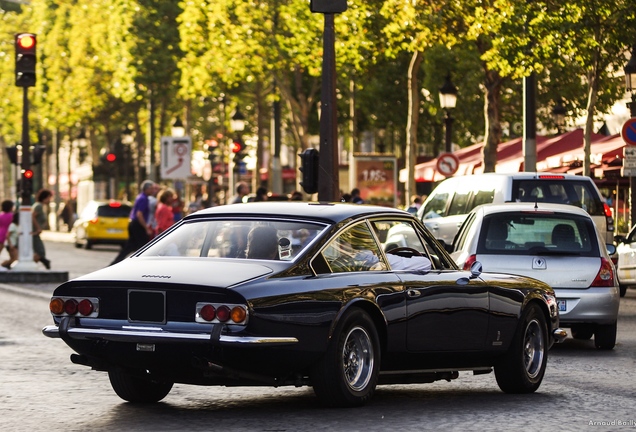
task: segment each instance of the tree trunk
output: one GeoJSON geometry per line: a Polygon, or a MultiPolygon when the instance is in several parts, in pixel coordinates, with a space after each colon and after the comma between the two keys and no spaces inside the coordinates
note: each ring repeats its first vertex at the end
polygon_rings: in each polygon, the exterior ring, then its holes
{"type": "Polygon", "coordinates": [[[403,204],[406,205],[410,202],[410,197],[416,193],[415,176],[415,154],[417,147],[417,129],[419,117],[419,88],[418,73],[423,57],[423,53],[419,51],[414,52],[409,66],[408,75],[408,99],[409,97],[406,136],[406,143],[405,154],[407,173],[408,173],[403,204]]]}
{"type": "Polygon", "coordinates": [[[484,145],[482,151],[482,162],[485,173],[491,172],[495,172],[497,160],[497,147],[500,142],[502,133],[500,121],[500,112],[499,110],[502,79],[498,72],[490,70],[485,70],[485,102],[484,109],[486,134],[484,138],[484,145]]]}

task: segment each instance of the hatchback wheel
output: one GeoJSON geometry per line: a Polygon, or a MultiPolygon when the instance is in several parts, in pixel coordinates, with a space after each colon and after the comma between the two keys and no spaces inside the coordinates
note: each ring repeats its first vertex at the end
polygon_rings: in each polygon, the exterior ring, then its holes
{"type": "Polygon", "coordinates": [[[617,322],[607,325],[598,325],[595,332],[594,337],[594,342],[597,349],[604,350],[610,350],[614,348],[616,342],[617,326],[617,322]]]}

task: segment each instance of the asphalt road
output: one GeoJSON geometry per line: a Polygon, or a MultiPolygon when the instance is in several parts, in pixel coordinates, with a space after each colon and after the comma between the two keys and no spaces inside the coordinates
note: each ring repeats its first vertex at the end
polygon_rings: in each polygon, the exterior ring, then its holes
{"type": "MultiPolygon", "coordinates": [[[[153,405],[132,405],[124,402],[113,393],[105,373],[92,371],[69,361],[70,350],[61,340],[45,338],[41,333],[42,327],[52,322],[47,309],[48,298],[54,286],[16,286],[0,285],[0,431],[188,431],[192,430],[237,431],[376,431],[392,430],[411,431],[429,430],[498,431],[520,430],[531,431],[603,431],[636,430],[636,290],[630,290],[621,301],[617,347],[611,351],[596,351],[592,341],[567,340],[550,351],[546,376],[538,392],[530,395],[508,395],[500,392],[493,374],[474,376],[462,372],[457,380],[430,384],[386,386],[378,388],[376,395],[369,405],[354,409],[326,409],[321,407],[310,388],[279,388],[259,387],[235,388],[176,385],[163,402],[153,405]]],[[[88,251],[76,249],[60,234],[44,238],[54,269],[68,270],[72,277],[106,266],[117,253],[117,248],[104,246],[88,251]]]]}

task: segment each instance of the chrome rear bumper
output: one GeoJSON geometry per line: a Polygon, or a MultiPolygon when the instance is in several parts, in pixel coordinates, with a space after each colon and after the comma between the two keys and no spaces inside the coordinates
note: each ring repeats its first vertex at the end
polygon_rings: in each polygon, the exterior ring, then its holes
{"type": "Polygon", "coordinates": [[[567,335],[567,331],[561,328],[557,328],[553,330],[552,335],[556,343],[560,343],[564,341],[566,339],[567,335]]]}

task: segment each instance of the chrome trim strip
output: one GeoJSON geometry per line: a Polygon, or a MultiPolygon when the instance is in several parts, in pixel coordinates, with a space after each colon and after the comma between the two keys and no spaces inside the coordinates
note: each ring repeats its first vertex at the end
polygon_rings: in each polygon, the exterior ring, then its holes
{"type": "MultiPolygon", "coordinates": [[[[68,328],[67,333],[70,338],[83,340],[94,339],[100,339],[123,342],[187,342],[208,343],[212,342],[210,333],[181,333],[157,332],[154,328],[149,331],[138,331],[107,329],[77,328],[68,328]]],[[[257,345],[290,344],[299,343],[298,339],[294,337],[256,337],[238,336],[220,335],[219,342],[224,345],[257,345]]],[[[58,326],[51,325],[43,328],[42,332],[45,336],[53,338],[61,338],[58,326]]]]}

